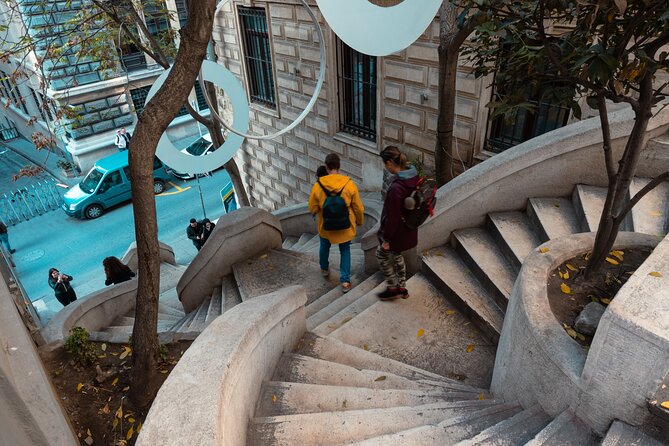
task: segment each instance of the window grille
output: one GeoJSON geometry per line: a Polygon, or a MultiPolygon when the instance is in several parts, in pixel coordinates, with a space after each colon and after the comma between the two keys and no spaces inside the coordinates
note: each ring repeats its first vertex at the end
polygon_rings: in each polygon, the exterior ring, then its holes
{"type": "Polygon", "coordinates": [[[248,82],[251,101],[275,108],[276,103],[273,77],[271,51],[265,8],[257,8],[239,7],[239,15],[244,48],[248,82]]]}
{"type": "Polygon", "coordinates": [[[178,19],[181,27],[185,27],[187,23],[188,13],[188,0],[176,0],[176,10],[178,19]]]}
{"type": "Polygon", "coordinates": [[[194,86],[197,100],[198,108],[200,110],[205,110],[209,109],[209,106],[206,101],[202,90],[200,86],[199,80],[196,80],[195,87],[194,86]]]}
{"type": "MultiPolygon", "coordinates": [[[[145,107],[146,101],[151,85],[146,86],[130,90],[132,101],[134,105],[136,115],[139,116],[145,107]]],[[[183,105],[175,117],[183,116],[188,114],[188,110],[183,105]]]]}
{"type": "Polygon", "coordinates": [[[340,106],[340,130],[376,142],[376,131],[377,123],[376,108],[377,86],[377,64],[376,57],[363,54],[349,47],[342,41],[337,46],[337,59],[338,87],[340,106]]]}

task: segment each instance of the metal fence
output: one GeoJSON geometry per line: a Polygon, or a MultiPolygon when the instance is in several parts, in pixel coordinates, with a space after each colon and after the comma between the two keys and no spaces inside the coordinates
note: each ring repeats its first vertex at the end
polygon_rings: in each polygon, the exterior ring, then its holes
{"type": "Polygon", "coordinates": [[[32,218],[60,208],[63,201],[54,179],[43,179],[25,187],[23,187],[9,193],[4,193],[0,198],[0,218],[8,225],[13,225],[23,221],[27,221],[32,218]]]}

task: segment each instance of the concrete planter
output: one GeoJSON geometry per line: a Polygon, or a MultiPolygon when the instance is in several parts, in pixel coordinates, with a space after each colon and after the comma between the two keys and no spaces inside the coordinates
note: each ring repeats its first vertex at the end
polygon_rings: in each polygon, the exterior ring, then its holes
{"type": "MultiPolygon", "coordinates": [[[[637,329],[633,341],[630,326],[636,326],[630,319],[638,304],[627,297],[634,289],[634,276],[620,291],[603,316],[589,352],[569,337],[551,311],[547,295],[548,276],[564,261],[589,251],[594,243],[595,233],[582,233],[550,241],[541,246],[550,250],[542,254],[537,247],[525,260],[510,297],[499,345],[491,388],[495,395],[510,401],[518,401],[523,407],[540,406],[553,418],[569,407],[597,432],[604,433],[613,419],[619,419],[633,425],[641,424],[645,415],[644,401],[650,390],[657,387],[656,377],[666,372],[669,354],[666,346],[664,353],[657,352],[657,345],[669,345],[669,330],[662,334],[664,341],[658,343],[656,329],[637,329]],[[665,361],[663,368],[656,363],[665,361]]],[[[662,238],[643,234],[621,232],[614,248],[624,250],[634,246],[655,247],[662,238]]],[[[634,275],[643,275],[642,269],[657,253],[657,249],[634,275]]]]}

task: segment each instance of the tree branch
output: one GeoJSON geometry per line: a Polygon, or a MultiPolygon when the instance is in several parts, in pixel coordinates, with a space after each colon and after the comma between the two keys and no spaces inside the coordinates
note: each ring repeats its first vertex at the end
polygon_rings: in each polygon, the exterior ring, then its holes
{"type": "Polygon", "coordinates": [[[597,94],[598,109],[603,137],[603,148],[604,152],[606,169],[609,181],[612,181],[615,176],[615,166],[612,153],[610,129],[606,104],[606,99],[602,91],[597,94]]]}
{"type": "Polygon", "coordinates": [[[648,193],[661,183],[669,179],[669,171],[667,171],[658,176],[654,178],[636,194],[634,196],[620,212],[619,214],[614,216],[614,219],[618,220],[622,220],[633,207],[648,193]]]}

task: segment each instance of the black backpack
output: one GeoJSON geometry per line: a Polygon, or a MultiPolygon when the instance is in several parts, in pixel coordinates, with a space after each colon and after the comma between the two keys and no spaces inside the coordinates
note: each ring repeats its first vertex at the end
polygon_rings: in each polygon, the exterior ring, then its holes
{"type": "Polygon", "coordinates": [[[404,207],[406,211],[404,218],[404,222],[409,228],[416,229],[427,220],[427,218],[433,215],[434,207],[436,203],[436,198],[437,186],[434,180],[424,178],[420,178],[412,192],[404,199],[404,207]]]}
{"type": "Polygon", "coordinates": [[[322,207],[323,225],[323,229],[329,231],[345,230],[351,227],[349,216],[349,210],[344,199],[340,195],[350,180],[337,192],[330,191],[323,186],[319,179],[317,182],[326,194],[326,198],[322,207]]]}

